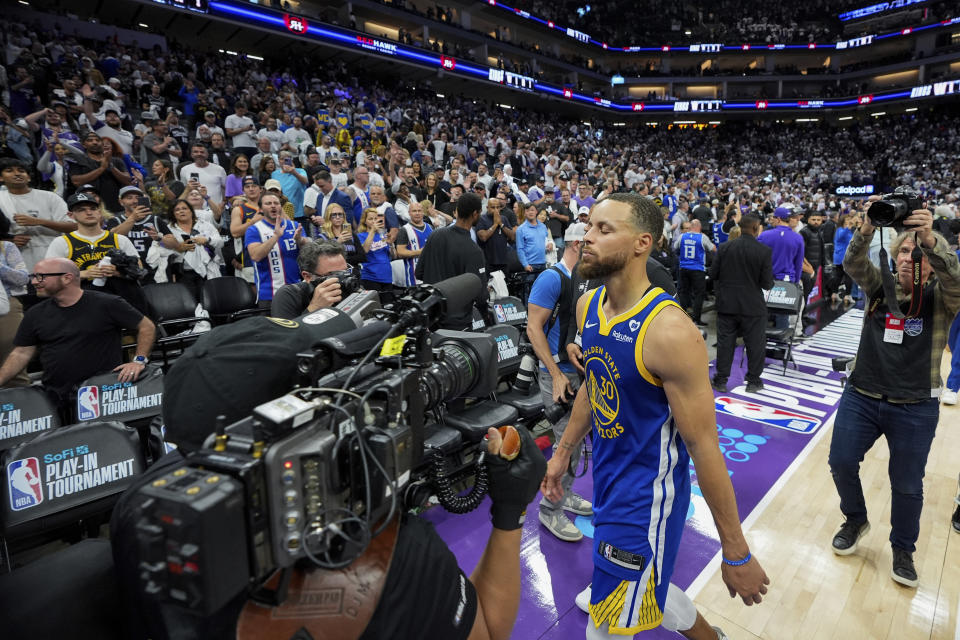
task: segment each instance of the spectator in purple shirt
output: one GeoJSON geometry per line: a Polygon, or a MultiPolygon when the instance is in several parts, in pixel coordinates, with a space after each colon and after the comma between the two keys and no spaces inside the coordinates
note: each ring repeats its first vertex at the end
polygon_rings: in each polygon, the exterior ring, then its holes
{"type": "Polygon", "coordinates": [[[801,235],[791,228],[789,220],[793,217],[800,218],[800,213],[784,207],[779,207],[775,210],[773,219],[776,226],[762,233],[758,238],[760,242],[770,247],[772,251],[772,262],[774,279],[799,283],[801,278],[804,254],[804,243],[801,235]]]}
{"type": "Polygon", "coordinates": [[[592,191],[590,185],[585,182],[578,185],[577,195],[571,199],[576,203],[577,208],[585,206],[591,209],[596,200],[592,195],[592,191]]]}

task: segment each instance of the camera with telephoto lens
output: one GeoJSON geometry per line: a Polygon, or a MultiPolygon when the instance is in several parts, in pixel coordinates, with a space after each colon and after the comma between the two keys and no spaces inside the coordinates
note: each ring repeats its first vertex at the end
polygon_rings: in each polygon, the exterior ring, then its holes
{"type": "Polygon", "coordinates": [[[124,278],[137,282],[149,275],[149,271],[140,266],[137,256],[131,256],[118,249],[112,249],[107,252],[107,257],[111,258],[111,264],[116,268],[119,275],[124,278]]]}
{"type": "Polygon", "coordinates": [[[312,295],[318,285],[330,278],[336,278],[339,283],[341,291],[341,296],[344,298],[362,289],[359,276],[351,269],[329,272],[324,276],[315,278],[309,281],[309,287],[310,295],[312,295]]]}
{"type": "Polygon", "coordinates": [[[538,368],[539,362],[537,357],[534,352],[533,347],[525,333],[521,333],[518,348],[518,352],[521,356],[521,360],[513,386],[514,389],[522,393],[528,393],[533,382],[538,376],[538,368]]]}
{"type": "Polygon", "coordinates": [[[872,203],[867,212],[872,224],[879,227],[893,227],[901,230],[906,226],[903,222],[914,210],[923,209],[923,202],[918,192],[909,186],[900,186],[895,189],[893,193],[883,195],[881,199],[872,203]]]}
{"type": "Polygon", "coordinates": [[[445,404],[457,398],[489,396],[497,384],[497,348],[491,335],[432,329],[447,310],[438,286],[421,286],[377,313],[382,320],[320,341],[310,352],[302,353],[296,369],[302,386],[254,409],[251,415],[228,426],[219,420],[213,435],[181,465],[138,490],[136,530],[142,588],[147,595],[207,615],[217,611],[241,593],[273,607],[285,598],[285,590],[269,591],[265,584],[276,571],[301,566],[335,570],[350,565],[402,509],[422,507],[433,494],[447,511],[464,513],[478,507],[487,489],[483,444],[465,447],[456,454],[443,453],[440,446],[425,446],[426,416],[438,417],[445,404]],[[460,467],[451,471],[454,454],[460,467]]]}

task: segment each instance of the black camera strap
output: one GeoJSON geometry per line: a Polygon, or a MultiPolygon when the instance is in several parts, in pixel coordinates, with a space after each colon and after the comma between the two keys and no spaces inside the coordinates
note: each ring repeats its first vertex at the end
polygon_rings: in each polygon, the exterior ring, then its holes
{"type": "MultiPolygon", "coordinates": [[[[901,311],[896,292],[896,281],[890,269],[890,263],[888,255],[883,245],[883,235],[881,231],[879,258],[883,296],[887,308],[891,314],[898,319],[919,317],[922,306],[923,295],[922,274],[922,263],[923,255],[916,232],[914,235],[914,247],[911,253],[912,269],[912,290],[909,308],[906,314],[901,311]]],[[[871,315],[876,309],[881,298],[877,295],[871,303],[869,311],[871,315]]]]}

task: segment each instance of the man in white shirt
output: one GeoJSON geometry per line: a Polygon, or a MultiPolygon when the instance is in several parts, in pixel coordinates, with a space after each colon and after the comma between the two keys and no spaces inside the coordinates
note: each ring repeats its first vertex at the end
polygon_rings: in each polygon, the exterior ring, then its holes
{"type": "Polygon", "coordinates": [[[73,231],[77,228],[75,222],[69,217],[65,201],[53,192],[33,189],[29,185],[30,177],[27,167],[22,161],[12,158],[2,158],[0,162],[0,181],[6,187],[6,191],[0,191],[0,210],[10,221],[10,233],[14,235],[12,241],[19,248],[28,270],[32,271],[35,264],[44,258],[51,242],[59,235],[73,231]]]}
{"type": "Polygon", "coordinates": [[[494,180],[493,176],[489,174],[488,168],[485,163],[478,163],[477,170],[478,182],[482,183],[489,194],[491,186],[494,180]]]}
{"type": "Polygon", "coordinates": [[[195,138],[201,138],[201,129],[206,129],[205,133],[203,136],[204,141],[209,141],[214,133],[218,133],[221,135],[225,135],[224,131],[216,122],[216,113],[213,111],[206,111],[203,118],[203,122],[199,124],[195,138]]]}
{"type": "Polygon", "coordinates": [[[348,183],[348,179],[346,173],[341,170],[341,161],[337,158],[330,158],[328,164],[331,176],[331,181],[334,187],[342,191],[346,190],[348,183]]]}
{"type": "Polygon", "coordinates": [[[121,126],[120,114],[117,108],[110,106],[104,112],[104,119],[99,121],[94,114],[92,102],[88,100],[83,103],[88,121],[93,123],[92,130],[99,134],[102,138],[108,138],[116,142],[124,154],[132,154],[134,137],[131,132],[124,130],[121,126]]]}
{"type": "Polygon", "coordinates": [[[258,146],[262,151],[262,147],[258,142],[266,137],[270,142],[270,152],[275,154],[279,152],[284,145],[284,133],[278,129],[277,119],[270,117],[266,121],[265,126],[260,128],[257,134],[258,146]]]}
{"type": "Polygon", "coordinates": [[[322,139],[321,146],[316,149],[320,158],[320,162],[330,166],[333,159],[339,159],[341,155],[339,149],[332,145],[332,138],[328,135],[324,135],[322,139]]]}
{"type": "Polygon", "coordinates": [[[382,176],[378,171],[382,169],[379,159],[376,156],[368,155],[365,164],[368,170],[368,187],[375,187],[385,188],[385,182],[382,176]]]}
{"type": "Polygon", "coordinates": [[[194,182],[207,188],[207,194],[213,202],[223,204],[226,175],[224,168],[219,165],[210,163],[208,159],[208,151],[205,145],[196,141],[190,148],[192,163],[182,165],[179,169],[179,177],[181,182],[188,185],[188,189],[194,186],[194,182]]]}
{"type": "Polygon", "coordinates": [[[224,124],[227,135],[231,137],[232,145],[235,153],[240,153],[252,158],[257,152],[255,139],[252,134],[256,129],[253,120],[247,114],[246,104],[242,102],[236,102],[234,113],[226,117],[224,124]]]}
{"type": "Polygon", "coordinates": [[[310,133],[302,128],[303,123],[301,117],[295,116],[293,119],[293,126],[287,129],[283,134],[284,143],[283,147],[296,155],[300,153],[300,144],[304,142],[310,142],[312,139],[310,133]]]}

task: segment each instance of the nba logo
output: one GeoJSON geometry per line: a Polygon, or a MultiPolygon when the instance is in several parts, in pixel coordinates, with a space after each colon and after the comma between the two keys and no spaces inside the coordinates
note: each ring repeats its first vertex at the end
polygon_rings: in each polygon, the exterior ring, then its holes
{"type": "Polygon", "coordinates": [[[37,506],[43,502],[41,479],[38,459],[33,457],[12,461],[7,468],[8,482],[11,508],[14,512],[37,506]]]}
{"type": "Polygon", "coordinates": [[[506,322],[506,315],[502,305],[496,304],[494,306],[494,310],[497,321],[501,323],[506,322]]]}
{"type": "Polygon", "coordinates": [[[79,389],[77,398],[78,412],[78,420],[83,421],[97,419],[100,415],[99,398],[99,390],[97,386],[84,386],[79,389]]]}

